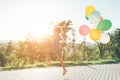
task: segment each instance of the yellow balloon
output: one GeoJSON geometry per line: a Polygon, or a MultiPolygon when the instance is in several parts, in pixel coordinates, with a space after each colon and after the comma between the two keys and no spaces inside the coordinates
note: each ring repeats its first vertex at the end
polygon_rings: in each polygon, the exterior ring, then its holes
{"type": "Polygon", "coordinates": [[[92,12],[96,10],[95,9],[94,6],[90,5],[86,8],[86,16],[89,17],[92,12]]]}
{"type": "Polygon", "coordinates": [[[101,32],[100,31],[95,29],[91,29],[90,32],[90,38],[95,41],[99,40],[101,36],[101,32]]]}

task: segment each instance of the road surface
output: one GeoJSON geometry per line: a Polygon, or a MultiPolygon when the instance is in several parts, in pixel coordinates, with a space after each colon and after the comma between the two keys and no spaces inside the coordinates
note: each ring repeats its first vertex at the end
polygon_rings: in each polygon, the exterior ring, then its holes
{"type": "Polygon", "coordinates": [[[57,67],[41,68],[33,68],[29,69],[15,70],[4,71],[0,71],[0,80],[120,80],[120,64],[105,64],[103,65],[97,65],[81,66],[77,66],[67,67],[68,72],[67,73],[65,76],[62,76],[62,69],[61,67],[57,67]]]}

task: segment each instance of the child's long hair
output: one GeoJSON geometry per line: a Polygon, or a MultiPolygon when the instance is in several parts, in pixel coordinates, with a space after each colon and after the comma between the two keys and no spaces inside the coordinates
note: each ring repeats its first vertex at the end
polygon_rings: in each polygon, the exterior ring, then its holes
{"type": "Polygon", "coordinates": [[[55,27],[53,32],[55,33],[53,34],[60,34],[61,30],[59,29],[61,28],[55,27]]]}

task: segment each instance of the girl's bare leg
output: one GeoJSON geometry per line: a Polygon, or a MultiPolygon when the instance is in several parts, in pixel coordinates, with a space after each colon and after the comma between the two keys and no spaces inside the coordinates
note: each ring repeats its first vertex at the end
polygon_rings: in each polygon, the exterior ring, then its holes
{"type": "Polygon", "coordinates": [[[60,62],[61,65],[63,69],[63,75],[65,75],[67,71],[67,69],[66,69],[62,59],[61,55],[58,55],[57,53],[57,57],[60,62]]]}

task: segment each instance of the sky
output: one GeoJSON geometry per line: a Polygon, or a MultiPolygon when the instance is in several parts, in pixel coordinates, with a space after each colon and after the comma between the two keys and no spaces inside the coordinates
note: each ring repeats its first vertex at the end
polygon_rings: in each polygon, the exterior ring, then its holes
{"type": "Polygon", "coordinates": [[[89,26],[91,29],[93,26],[85,17],[85,10],[87,6],[91,5],[95,7],[100,13],[101,15],[104,19],[108,19],[112,22],[112,26],[110,30],[107,31],[110,32],[111,32],[120,27],[120,15],[119,17],[120,11],[120,4],[119,6],[120,0],[0,0],[0,40],[24,40],[27,33],[31,33],[34,35],[41,37],[41,38],[50,33],[51,33],[50,28],[51,24],[54,23],[59,22],[63,20],[71,20],[73,24],[73,28],[75,29],[77,36],[78,40],[82,40],[83,38],[84,37],[79,34],[79,27],[84,24],[89,26]]]}

